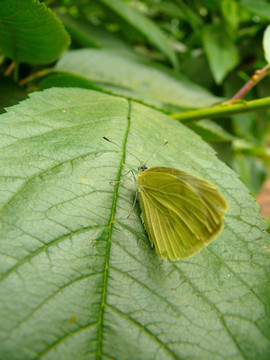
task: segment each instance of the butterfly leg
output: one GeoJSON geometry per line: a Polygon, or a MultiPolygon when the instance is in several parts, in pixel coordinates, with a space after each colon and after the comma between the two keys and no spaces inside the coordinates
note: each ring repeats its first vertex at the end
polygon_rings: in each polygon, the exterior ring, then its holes
{"type": "Polygon", "coordinates": [[[134,209],[134,208],[136,204],[138,195],[138,191],[136,191],[135,197],[132,208],[131,209],[127,217],[128,218],[129,218],[134,209]]]}
{"type": "Polygon", "coordinates": [[[128,176],[127,178],[127,176],[131,171],[134,178],[134,175],[132,171],[133,170],[129,170],[129,171],[123,174],[123,176],[124,178],[120,180],[114,181],[116,180],[111,180],[110,183],[112,184],[119,183],[123,183],[127,180],[131,178],[131,176],[128,176]]]}

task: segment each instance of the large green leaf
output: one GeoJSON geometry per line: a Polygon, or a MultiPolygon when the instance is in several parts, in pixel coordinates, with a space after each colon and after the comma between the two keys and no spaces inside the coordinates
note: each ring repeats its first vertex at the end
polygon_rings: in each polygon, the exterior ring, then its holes
{"type": "Polygon", "coordinates": [[[23,62],[28,62],[34,64],[43,64],[55,61],[69,44],[69,38],[63,26],[53,13],[43,4],[36,0],[10,0],[6,1],[0,0],[0,49],[10,58],[18,63],[23,62]]]}
{"type": "Polygon", "coordinates": [[[0,358],[5,360],[30,359],[72,360],[89,359],[235,359],[268,359],[270,350],[269,287],[269,247],[257,205],[234,173],[216,158],[212,149],[190,130],[166,115],[137,103],[89,90],[60,88],[32,94],[31,98],[12,108],[0,116],[1,130],[1,218],[0,267],[1,273],[0,302],[0,358]],[[149,162],[148,166],[163,165],[177,167],[211,181],[222,191],[229,205],[224,230],[214,242],[192,258],[177,262],[162,261],[151,248],[140,219],[140,211],[137,205],[130,218],[125,218],[132,205],[135,193],[133,181],[118,182],[130,167],[136,169],[139,163],[126,151],[134,152],[139,158],[146,159],[163,141],[165,136],[170,144],[149,162]],[[120,144],[122,151],[103,140],[103,134],[120,144]]]}
{"type": "Polygon", "coordinates": [[[181,108],[198,108],[210,106],[221,100],[214,96],[203,88],[189,81],[183,77],[174,75],[172,72],[166,72],[148,65],[136,59],[121,55],[111,50],[97,49],[84,49],[80,50],[71,51],[63,55],[56,65],[56,70],[60,71],[69,72],[86,78],[105,89],[121,95],[127,96],[162,109],[181,108]]]}
{"type": "Polygon", "coordinates": [[[112,11],[115,12],[118,16],[140,32],[154,45],[162,51],[176,68],[178,68],[178,62],[177,57],[172,46],[169,41],[165,36],[157,25],[152,21],[149,18],[145,17],[123,1],[121,0],[101,0],[102,3],[112,11]]]}

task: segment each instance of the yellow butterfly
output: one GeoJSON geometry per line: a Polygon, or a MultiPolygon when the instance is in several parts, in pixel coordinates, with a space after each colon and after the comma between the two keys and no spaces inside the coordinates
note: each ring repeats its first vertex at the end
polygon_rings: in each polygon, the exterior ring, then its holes
{"type": "Polygon", "coordinates": [[[224,214],[227,209],[227,203],[219,191],[209,182],[200,178],[178,169],[167,167],[155,167],[147,169],[145,165],[141,165],[138,176],[137,183],[140,205],[142,212],[142,218],[151,244],[155,246],[156,251],[159,256],[164,259],[176,260],[185,258],[191,256],[200,250],[214,239],[219,233],[223,226],[223,220],[224,214]]]}
{"type": "MultiPolygon", "coordinates": [[[[177,260],[192,256],[208,244],[219,234],[223,227],[223,218],[227,209],[227,204],[224,198],[221,194],[210,182],[178,169],[167,167],[159,167],[147,168],[145,163],[141,163],[136,183],[138,191],[140,205],[142,213],[141,216],[149,238],[151,245],[154,246],[157,253],[163,259],[177,260]]],[[[118,146],[118,145],[104,137],[104,139],[118,146]]]]}

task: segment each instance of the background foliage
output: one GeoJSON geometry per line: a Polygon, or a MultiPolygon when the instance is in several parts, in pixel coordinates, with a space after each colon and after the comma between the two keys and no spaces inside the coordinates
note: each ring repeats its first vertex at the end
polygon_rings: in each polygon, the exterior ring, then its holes
{"type": "Polygon", "coordinates": [[[233,113],[232,105],[214,106],[233,96],[251,77],[255,70],[264,68],[269,61],[270,43],[269,34],[270,4],[263,0],[182,1],[64,0],[11,0],[0,2],[0,110],[1,143],[0,154],[1,223],[0,260],[0,359],[168,359],[197,358],[268,359],[270,355],[269,262],[269,239],[253,197],[259,193],[269,171],[269,76],[263,79],[244,97],[247,101],[260,99],[264,101],[263,111],[249,112],[250,102],[243,103],[243,113],[233,113]],[[126,151],[131,151],[144,160],[167,138],[170,144],[152,159],[150,166],[161,165],[177,167],[209,180],[221,190],[229,204],[224,230],[212,244],[192,258],[178,262],[161,261],[150,247],[140,217],[140,209],[136,207],[130,219],[126,219],[134,198],[134,185],[131,181],[119,182],[129,168],[137,169],[138,164],[126,151]],[[109,136],[122,147],[122,151],[103,141],[102,135],[109,136]],[[215,116],[203,117],[203,107],[216,111],[215,116]],[[231,116],[223,117],[221,112],[224,107],[232,110],[231,116]]]}

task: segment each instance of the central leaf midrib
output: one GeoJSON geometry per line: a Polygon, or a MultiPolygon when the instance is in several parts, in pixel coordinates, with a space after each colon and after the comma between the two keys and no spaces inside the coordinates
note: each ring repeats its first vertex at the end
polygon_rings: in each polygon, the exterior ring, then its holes
{"type": "Polygon", "coordinates": [[[127,126],[123,143],[123,147],[121,160],[117,177],[115,184],[115,187],[111,214],[108,227],[108,238],[106,250],[104,270],[103,286],[103,290],[101,296],[101,302],[98,319],[98,326],[97,349],[97,359],[101,359],[102,351],[103,329],[104,308],[106,304],[107,293],[108,281],[108,275],[110,255],[111,243],[112,232],[114,224],[114,218],[118,197],[118,193],[121,175],[125,161],[127,139],[130,128],[131,101],[128,101],[127,126]]]}

